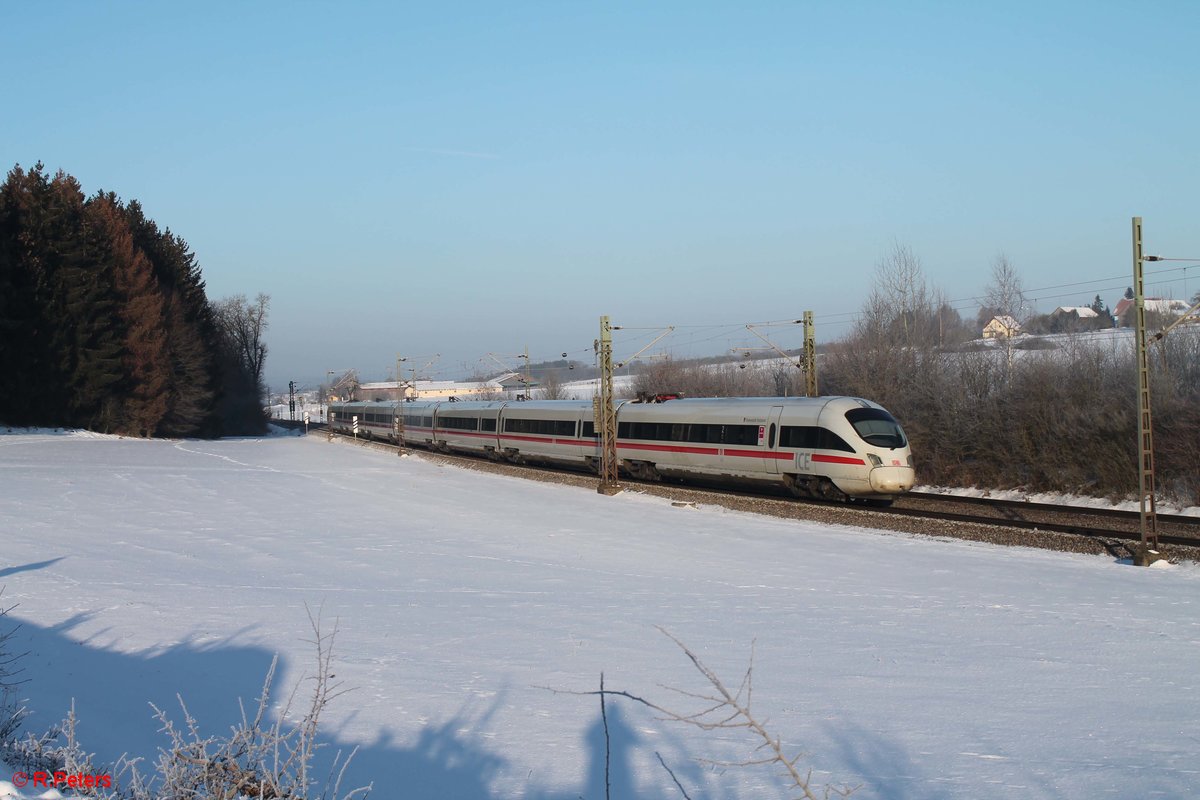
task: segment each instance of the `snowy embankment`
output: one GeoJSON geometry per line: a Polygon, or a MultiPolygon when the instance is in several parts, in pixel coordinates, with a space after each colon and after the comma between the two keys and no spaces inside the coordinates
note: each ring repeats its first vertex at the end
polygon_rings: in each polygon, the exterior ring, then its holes
{"type": "MultiPolygon", "coordinates": [[[[330,707],[324,733],[332,748],[359,747],[349,783],[375,782],[376,798],[604,798],[603,727],[596,698],[552,693],[541,687],[593,691],[604,671],[606,685],[684,709],[689,701],[661,687],[704,689],[684,657],[654,626],[668,628],[736,686],[755,642],[754,703],[789,751],[804,751],[817,783],[861,784],[856,798],[1000,798],[1187,797],[1200,791],[1197,659],[1200,655],[1200,571],[1193,565],[1138,570],[1101,558],[921,538],[690,508],[631,493],[611,498],[580,490],[471,472],[310,436],[199,442],[140,441],[81,435],[0,435],[3,553],[0,574],[24,662],[34,727],[60,720],[75,698],[82,742],[104,761],[128,752],[152,756],[162,741],[147,703],[173,710],[177,691],[208,732],[226,733],[242,698],[252,704],[273,654],[281,656],[279,686],[286,690],[314,666],[305,605],[339,620],[336,679],[355,689],[330,707]]],[[[655,755],[659,753],[694,798],[782,797],[769,770],[702,766],[696,759],[735,761],[751,757],[752,740],[708,734],[658,720],[642,708],[615,700],[608,707],[613,798],[681,796],[655,755]]]]}

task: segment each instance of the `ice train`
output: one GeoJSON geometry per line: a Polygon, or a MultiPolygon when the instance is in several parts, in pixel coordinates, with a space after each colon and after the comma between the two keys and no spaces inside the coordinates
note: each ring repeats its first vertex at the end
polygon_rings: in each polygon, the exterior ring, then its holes
{"type": "MultiPolygon", "coordinates": [[[[916,477],[908,441],[898,422],[880,405],[858,398],[833,396],[812,398],[726,398],[670,399],[663,402],[622,401],[617,408],[617,453],[621,471],[638,479],[697,478],[711,484],[771,483],[786,486],[795,496],[885,503],[910,490],[916,477]]],[[[334,403],[329,406],[329,423],[336,431],[395,441],[398,433],[397,415],[401,415],[405,444],[438,450],[474,454],[500,460],[568,465],[599,471],[600,441],[591,401],[369,402],[334,403]]]]}

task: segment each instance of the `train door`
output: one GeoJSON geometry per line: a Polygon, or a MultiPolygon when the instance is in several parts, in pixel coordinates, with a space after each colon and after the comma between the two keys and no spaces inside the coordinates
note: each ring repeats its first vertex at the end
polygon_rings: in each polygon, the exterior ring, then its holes
{"type": "Polygon", "coordinates": [[[791,458],[791,453],[782,453],[778,450],[780,431],[780,422],[783,406],[773,406],[768,414],[762,443],[766,448],[764,462],[765,469],[768,473],[777,474],[781,472],[780,466],[781,460],[778,456],[784,456],[790,464],[791,458]]]}

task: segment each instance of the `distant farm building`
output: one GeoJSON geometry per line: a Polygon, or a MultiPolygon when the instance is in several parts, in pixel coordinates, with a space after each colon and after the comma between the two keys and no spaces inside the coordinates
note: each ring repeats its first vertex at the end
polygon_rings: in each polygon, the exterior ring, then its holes
{"type": "Polygon", "coordinates": [[[1098,312],[1089,307],[1057,307],[1051,314],[1051,318],[1068,319],[1074,318],[1078,320],[1093,319],[1099,316],[1098,312]]]}
{"type": "Polygon", "coordinates": [[[982,334],[984,339],[1004,339],[1013,337],[1017,335],[1021,332],[1021,325],[1013,317],[1006,315],[994,316],[991,321],[984,327],[982,334]]]}
{"type": "MultiPolygon", "coordinates": [[[[1188,303],[1181,300],[1157,298],[1145,298],[1144,305],[1146,313],[1177,317],[1185,314],[1190,307],[1188,303]]],[[[1114,317],[1118,320],[1120,325],[1127,327],[1132,327],[1134,323],[1133,314],[1134,299],[1128,298],[1122,298],[1118,303],[1114,312],[1114,317]]]]}
{"type": "MultiPolygon", "coordinates": [[[[402,398],[417,400],[474,400],[509,399],[516,395],[523,395],[526,391],[525,376],[519,373],[508,373],[488,380],[476,382],[448,381],[390,381],[363,383],[358,388],[358,399],[365,401],[394,401],[402,398]]],[[[529,385],[532,389],[538,385],[536,381],[530,381],[529,385]]]]}

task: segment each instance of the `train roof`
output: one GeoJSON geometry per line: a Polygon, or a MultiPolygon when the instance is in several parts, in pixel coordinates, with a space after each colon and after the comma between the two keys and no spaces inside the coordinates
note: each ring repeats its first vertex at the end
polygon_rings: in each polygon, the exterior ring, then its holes
{"type": "MultiPolygon", "coordinates": [[[[663,408],[678,407],[714,410],[732,410],[749,407],[760,408],[765,405],[798,408],[819,408],[830,404],[871,408],[882,408],[879,404],[861,398],[845,396],[792,397],[764,396],[755,397],[677,398],[655,403],[645,403],[632,400],[618,401],[618,405],[629,409],[642,408],[663,408]]],[[[480,401],[465,401],[429,400],[400,403],[396,401],[362,401],[332,404],[330,405],[381,408],[392,408],[401,406],[415,411],[433,409],[447,412],[455,410],[470,411],[499,409],[504,408],[529,412],[543,411],[592,410],[593,402],[589,400],[480,401]]]]}
{"type": "Polygon", "coordinates": [[[876,403],[861,398],[845,396],[831,396],[812,397],[781,397],[775,396],[745,397],[691,398],[679,398],[656,403],[638,403],[630,401],[630,406],[669,407],[677,405],[684,405],[692,407],[733,407],[750,405],[760,407],[764,405],[800,407],[821,407],[832,403],[857,405],[863,407],[880,407],[876,403]]]}

